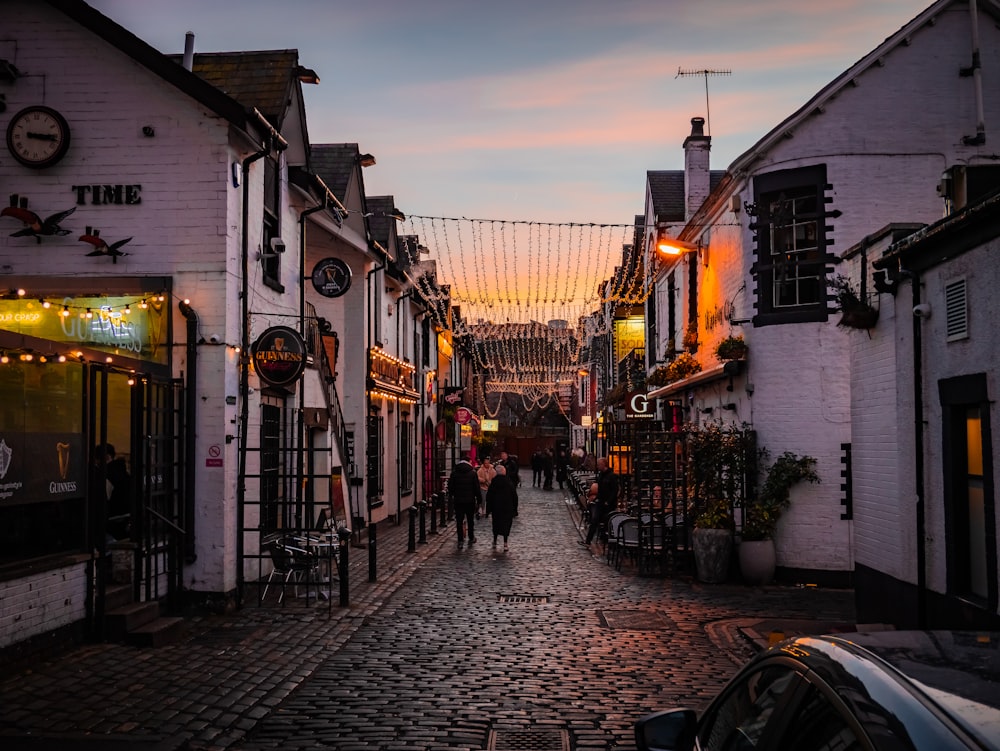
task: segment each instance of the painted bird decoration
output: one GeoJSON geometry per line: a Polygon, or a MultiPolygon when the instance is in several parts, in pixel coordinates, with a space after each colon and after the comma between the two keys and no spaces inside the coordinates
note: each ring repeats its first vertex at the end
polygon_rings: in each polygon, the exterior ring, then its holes
{"type": "Polygon", "coordinates": [[[61,223],[76,210],[75,206],[67,210],[53,214],[43,220],[40,216],[27,208],[28,199],[15,194],[10,196],[10,206],[0,210],[0,216],[9,216],[23,222],[24,228],[10,234],[14,237],[35,237],[37,243],[41,243],[43,236],[64,236],[70,233],[70,230],[60,227],[61,223]]]}
{"type": "Polygon", "coordinates": [[[132,236],[115,242],[109,245],[104,239],[100,237],[100,230],[92,228],[88,226],[84,235],[79,237],[80,241],[88,243],[94,247],[94,250],[85,255],[89,257],[98,256],[110,256],[113,263],[117,263],[117,257],[128,255],[119,249],[132,240],[132,236]]]}

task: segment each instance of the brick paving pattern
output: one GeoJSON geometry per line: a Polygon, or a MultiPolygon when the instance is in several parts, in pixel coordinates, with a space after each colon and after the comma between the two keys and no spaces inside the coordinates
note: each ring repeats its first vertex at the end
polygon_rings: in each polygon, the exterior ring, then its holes
{"type": "Polygon", "coordinates": [[[246,608],[233,615],[192,619],[185,641],[155,650],[108,644],[87,645],[0,682],[0,743],[6,750],[123,748],[215,750],[315,749],[427,751],[497,749],[634,750],[631,722],[651,710],[678,705],[702,708],[747,657],[772,630],[819,631],[852,621],[852,592],[810,588],[703,585],[689,578],[641,577],[628,564],[619,572],[579,544],[577,509],[560,492],[521,488],[520,516],[515,520],[509,553],[493,548],[488,519],[477,524],[477,544],[458,551],[453,522],[408,553],[407,524],[379,526],[377,582],[369,583],[367,550],[351,549],[351,605],[345,608],[320,602],[309,609],[296,602],[284,608],[246,608]]]}

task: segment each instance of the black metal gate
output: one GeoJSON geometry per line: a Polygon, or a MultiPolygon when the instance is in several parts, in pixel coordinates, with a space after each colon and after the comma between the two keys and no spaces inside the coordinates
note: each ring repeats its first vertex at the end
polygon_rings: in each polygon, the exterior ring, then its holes
{"type": "Polygon", "coordinates": [[[689,570],[691,566],[690,530],[692,525],[686,469],[687,446],[685,433],[668,429],[662,421],[613,421],[606,426],[609,443],[609,461],[619,476],[621,506],[644,522],[638,559],[647,574],[657,571],[663,574],[689,570]]]}
{"type": "Polygon", "coordinates": [[[135,505],[133,527],[138,543],[135,562],[134,595],[137,601],[161,601],[171,610],[179,610],[183,578],[184,540],[189,520],[184,518],[184,445],[183,382],[139,375],[135,380],[132,393],[132,416],[133,474],[138,501],[135,505]]]}

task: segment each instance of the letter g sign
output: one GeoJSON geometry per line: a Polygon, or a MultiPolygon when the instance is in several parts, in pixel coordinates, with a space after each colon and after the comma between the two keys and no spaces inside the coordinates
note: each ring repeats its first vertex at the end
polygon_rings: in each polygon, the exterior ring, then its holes
{"type": "Polygon", "coordinates": [[[649,404],[645,394],[638,393],[634,395],[630,401],[631,411],[637,415],[642,415],[647,412],[649,404]]]}

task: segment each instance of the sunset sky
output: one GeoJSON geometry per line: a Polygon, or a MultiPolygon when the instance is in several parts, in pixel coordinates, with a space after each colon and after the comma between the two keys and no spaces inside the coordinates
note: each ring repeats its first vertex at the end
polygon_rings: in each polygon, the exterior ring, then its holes
{"type": "Polygon", "coordinates": [[[369,195],[393,194],[403,212],[431,216],[625,223],[642,211],[646,170],[682,168],[682,144],[692,117],[706,115],[705,77],[677,77],[677,70],[731,70],[708,79],[713,168],[722,169],[827,83],[928,6],[927,0],[830,0],[818,4],[799,0],[518,0],[288,0],[281,2],[254,0],[91,0],[92,5],[164,53],[182,53],[185,31],[195,32],[197,52],[297,48],[302,64],[319,72],[321,84],[305,87],[312,142],[357,142],[379,162],[364,173],[369,195]]]}
{"type": "MultiPolygon", "coordinates": [[[[183,52],[185,31],[194,31],[196,52],[296,48],[302,64],[317,71],[322,83],[304,87],[311,142],[355,142],[378,161],[364,172],[367,195],[394,195],[396,206],[412,219],[402,231],[420,234],[450,281],[468,290],[477,274],[495,289],[497,275],[512,279],[516,262],[522,274],[533,264],[534,288],[507,294],[515,308],[529,302],[549,308],[532,313],[539,321],[552,314],[572,294],[565,271],[582,244],[556,229],[516,256],[498,253],[496,244],[510,241],[511,223],[499,238],[494,224],[479,225],[479,247],[441,235],[444,225],[413,217],[469,218],[517,222],[630,224],[643,210],[646,171],[683,168],[682,144],[693,116],[709,116],[713,169],[723,169],[833,79],[928,6],[928,0],[829,0],[819,3],[796,0],[518,0],[288,0],[281,2],[254,0],[91,0],[92,5],[164,53],[183,52]],[[706,112],[706,76],[678,76],[678,70],[731,71],[707,78],[709,107],[706,112]],[[564,287],[557,289],[550,274],[562,274],[564,287]]],[[[580,287],[586,294],[572,304],[589,305],[598,279],[605,278],[620,252],[623,237],[586,239],[587,247],[602,246],[600,262],[580,287]]]]}

